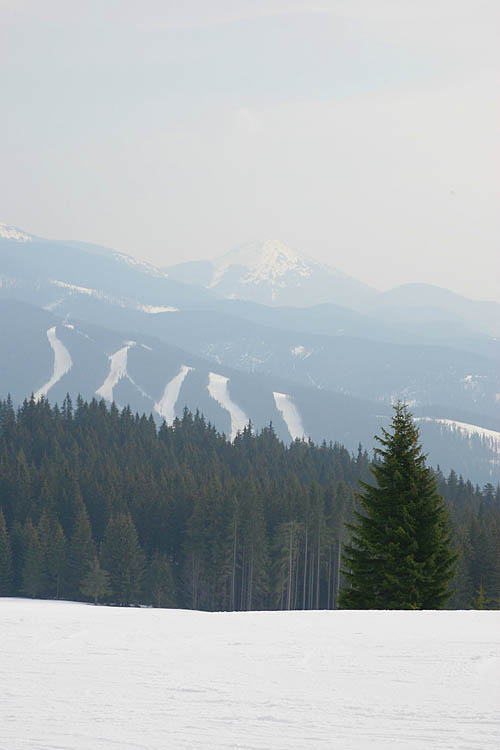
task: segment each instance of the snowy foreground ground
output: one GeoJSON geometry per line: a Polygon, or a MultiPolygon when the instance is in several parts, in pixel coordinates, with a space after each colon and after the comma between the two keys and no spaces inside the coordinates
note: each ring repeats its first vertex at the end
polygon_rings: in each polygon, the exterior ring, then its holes
{"type": "Polygon", "coordinates": [[[320,612],[213,614],[174,610],[121,609],[73,603],[0,599],[0,750],[32,748],[54,750],[242,748],[250,750],[300,750],[307,748],[430,750],[437,748],[487,750],[500,747],[500,612],[320,612]]]}

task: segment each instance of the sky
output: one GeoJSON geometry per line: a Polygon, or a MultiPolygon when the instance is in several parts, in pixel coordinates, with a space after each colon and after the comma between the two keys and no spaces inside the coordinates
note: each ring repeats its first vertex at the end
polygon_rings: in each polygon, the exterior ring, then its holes
{"type": "Polygon", "coordinates": [[[274,238],[383,290],[405,282],[430,282],[476,298],[500,299],[500,44],[500,3],[496,0],[141,0],[0,0],[0,220],[44,237],[81,240],[106,245],[161,265],[218,256],[247,241],[274,238]]]}

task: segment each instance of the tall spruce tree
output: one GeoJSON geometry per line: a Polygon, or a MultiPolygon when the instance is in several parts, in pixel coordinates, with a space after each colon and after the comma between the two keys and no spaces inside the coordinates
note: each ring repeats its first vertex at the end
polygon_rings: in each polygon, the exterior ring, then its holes
{"type": "Polygon", "coordinates": [[[66,583],[69,596],[78,598],[82,581],[88,573],[96,556],[95,544],[92,537],[92,531],[87,510],[83,507],[76,520],[74,531],[70,539],[67,560],[67,566],[66,583]]]}
{"type": "Polygon", "coordinates": [[[148,592],[151,603],[156,607],[171,607],[175,606],[175,591],[173,578],[170,564],[166,555],[159,552],[155,551],[149,566],[147,579],[148,587],[148,592]]]}
{"type": "Polygon", "coordinates": [[[363,512],[355,511],[355,522],[349,526],[352,536],[344,551],[342,572],[349,584],[341,593],[339,604],[342,608],[355,609],[438,609],[449,599],[448,584],[453,575],[456,558],[450,548],[450,536],[447,523],[447,515],[432,472],[425,464],[426,458],[419,443],[419,433],[405,404],[397,403],[392,421],[392,432],[382,429],[383,437],[376,438],[382,447],[375,450],[378,460],[371,468],[376,483],[375,487],[362,481],[363,492],[358,496],[363,512]]]}
{"type": "Polygon", "coordinates": [[[102,545],[102,561],[109,573],[112,592],[119,604],[128,604],[138,597],[140,597],[142,581],[144,573],[144,555],[140,546],[136,529],[130,514],[126,513],[120,513],[110,519],[102,545]]]}
{"type": "Polygon", "coordinates": [[[81,593],[85,596],[93,599],[95,605],[97,605],[101,597],[105,596],[111,592],[108,572],[102,568],[98,557],[95,557],[91,564],[88,572],[83,579],[80,588],[81,593]]]}
{"type": "Polygon", "coordinates": [[[38,533],[30,518],[25,524],[23,528],[24,547],[22,577],[22,593],[27,596],[33,598],[43,596],[46,586],[46,569],[42,546],[40,543],[38,533]]]}

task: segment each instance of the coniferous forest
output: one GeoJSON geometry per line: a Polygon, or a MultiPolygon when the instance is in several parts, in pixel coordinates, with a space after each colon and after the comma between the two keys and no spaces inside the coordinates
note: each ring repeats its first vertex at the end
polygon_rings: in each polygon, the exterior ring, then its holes
{"type": "MultiPolygon", "coordinates": [[[[52,598],[212,610],[291,609],[334,608],[343,583],[338,562],[347,533],[343,524],[352,521],[360,481],[371,482],[370,457],[361,447],[354,457],[341,446],[297,441],[288,446],[276,438],[272,425],[255,435],[250,425],[231,443],[200,415],[186,412],[170,426],[158,427],[152,417],[141,416],[101,401],[72,403],[68,396],[61,407],[50,405],[45,399],[25,401],[16,412],[9,399],[0,403],[0,595],[52,598]]],[[[448,608],[498,608],[500,604],[500,489],[488,484],[481,489],[453,472],[446,478],[437,470],[438,489],[445,501],[459,558],[448,608]]]]}

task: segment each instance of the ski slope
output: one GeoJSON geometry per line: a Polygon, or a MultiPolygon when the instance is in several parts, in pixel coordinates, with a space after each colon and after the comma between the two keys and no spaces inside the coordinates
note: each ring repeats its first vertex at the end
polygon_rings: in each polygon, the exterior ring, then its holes
{"type": "Polygon", "coordinates": [[[305,432],[301,417],[295,405],[288,394],[273,392],[276,407],[282,415],[292,440],[306,438],[308,437],[305,432]]]}
{"type": "Polygon", "coordinates": [[[53,374],[47,383],[44,384],[34,395],[35,401],[47,396],[48,392],[65,374],[71,370],[72,366],[72,359],[68,350],[56,335],[56,325],[47,330],[47,337],[54,354],[53,374]]]}
{"type": "Polygon", "coordinates": [[[207,388],[211,397],[218,402],[221,407],[229,412],[231,421],[231,441],[234,440],[238,432],[242,432],[250,420],[239,406],[233,402],[230,396],[228,386],[229,382],[229,378],[216,373],[210,372],[207,388]]]}
{"type": "Polygon", "coordinates": [[[154,408],[159,415],[163,417],[167,425],[171,425],[175,418],[175,407],[178,400],[182,385],[186,376],[193,368],[189,366],[182,365],[178,374],[168,382],[165,388],[161,399],[155,403],[154,408]]]}
{"type": "Polygon", "coordinates": [[[132,340],[113,354],[109,356],[110,366],[109,372],[103,384],[97,389],[96,394],[109,402],[113,402],[113,390],[121,378],[128,378],[127,367],[128,350],[136,344],[132,340]]]}
{"type": "Polygon", "coordinates": [[[77,603],[0,599],[0,746],[1,750],[194,750],[301,750],[305,749],[372,750],[495,750],[500,744],[500,612],[265,612],[213,614],[187,611],[99,607],[77,603]]]}
{"type": "Polygon", "coordinates": [[[451,430],[456,430],[469,437],[476,436],[488,441],[494,450],[500,453],[500,432],[488,429],[472,424],[444,418],[424,417],[416,417],[413,421],[420,422],[428,422],[445,425],[451,430]]]}

